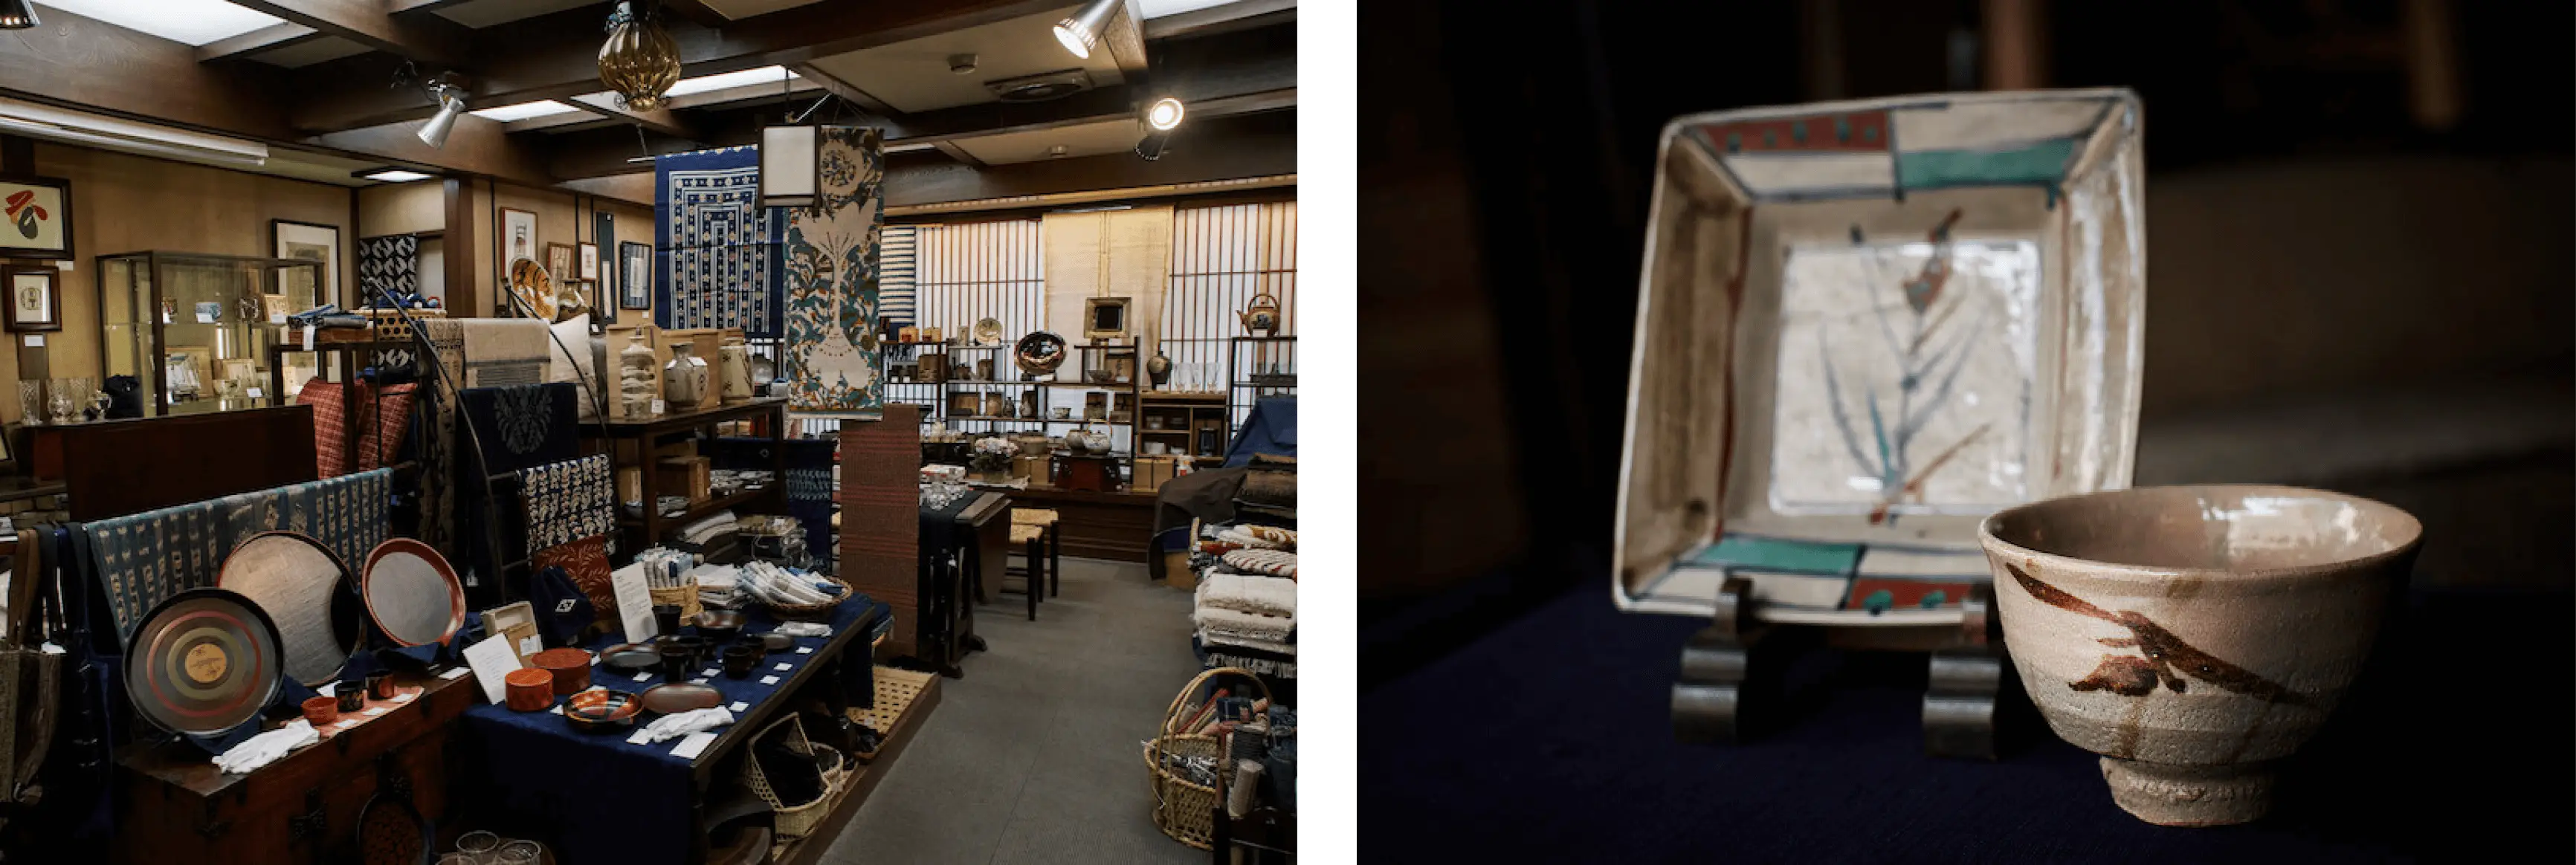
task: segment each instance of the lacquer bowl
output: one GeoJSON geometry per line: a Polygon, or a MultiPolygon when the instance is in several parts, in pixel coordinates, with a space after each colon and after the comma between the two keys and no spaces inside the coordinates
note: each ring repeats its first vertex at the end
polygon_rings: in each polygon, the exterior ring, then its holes
{"type": "Polygon", "coordinates": [[[2404,583],[2420,541],[2420,522],[2397,507],[2337,493],[2277,486],[2213,485],[2131,489],[2054,499],[1998,512],[1982,523],[1979,538],[1992,566],[2005,641],[2028,693],[2055,734],[2098,755],[2116,804],[2144,821],[2172,827],[2247,823],[2269,810],[2277,760],[2294,752],[2326,719],[2362,665],[2392,597],[2404,583]]]}

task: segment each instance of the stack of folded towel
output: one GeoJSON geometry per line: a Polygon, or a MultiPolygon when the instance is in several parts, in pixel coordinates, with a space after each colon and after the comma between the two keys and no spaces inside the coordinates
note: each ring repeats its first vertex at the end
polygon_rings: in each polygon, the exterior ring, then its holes
{"type": "Polygon", "coordinates": [[[1200,583],[1194,620],[1204,642],[1221,643],[1293,654],[1296,625],[1296,582],[1276,577],[1230,574],[1212,574],[1200,583]]]}

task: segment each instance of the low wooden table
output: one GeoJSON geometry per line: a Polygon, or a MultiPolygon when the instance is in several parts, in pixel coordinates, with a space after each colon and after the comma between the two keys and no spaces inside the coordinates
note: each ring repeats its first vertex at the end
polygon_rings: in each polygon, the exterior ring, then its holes
{"type": "Polygon", "coordinates": [[[1014,500],[1025,506],[1057,510],[1061,550],[1064,555],[1141,563],[1149,562],[1156,494],[1125,491],[1099,492],[1065,490],[1032,483],[1028,489],[1013,493],[1014,500]]]}

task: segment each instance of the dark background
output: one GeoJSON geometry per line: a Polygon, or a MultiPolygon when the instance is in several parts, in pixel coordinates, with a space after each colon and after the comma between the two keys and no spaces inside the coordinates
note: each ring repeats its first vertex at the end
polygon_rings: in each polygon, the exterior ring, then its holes
{"type": "Polygon", "coordinates": [[[1934,843],[1899,859],[2094,858],[2193,861],[2241,856],[2444,858],[2445,843],[2526,842],[2539,831],[2551,862],[2567,859],[2571,723],[2568,676],[2576,469],[2576,20],[2568,4],[2389,2],[2022,2],[1377,2],[1363,7],[1360,55],[1363,850],[1662,858],[1681,853],[1760,861],[1812,850],[1887,851],[1872,810],[1950,843],[1956,820],[2011,823],[2001,845],[1934,843]],[[1987,773],[1919,757],[1920,660],[1825,653],[1802,662],[1821,690],[1796,730],[1745,749],[1678,748],[1662,723],[1685,620],[1613,614],[1606,569],[1643,230],[1660,127],[1676,115],[1727,108],[1984,88],[2014,77],[2045,87],[2129,86],[2145,104],[2149,284],[2137,483],[2272,481],[2344,490],[2396,504],[2423,518],[2428,540],[2402,617],[2339,721],[2310,748],[2306,802],[2249,834],[2157,834],[2111,809],[2087,756],[2043,734],[1987,773]],[[2502,680],[2467,671],[2499,651],[2528,665],[2502,680]],[[2413,755],[2365,770],[2337,759],[2389,749],[2413,755]],[[2121,840],[2103,849],[2060,838],[2069,825],[2121,840]],[[1466,836],[1421,831],[1460,820],[1495,828],[1466,836]],[[2419,793],[2440,801],[2413,811],[2386,803],[2419,793]],[[1766,830],[1809,845],[1762,847],[1766,830]]]}

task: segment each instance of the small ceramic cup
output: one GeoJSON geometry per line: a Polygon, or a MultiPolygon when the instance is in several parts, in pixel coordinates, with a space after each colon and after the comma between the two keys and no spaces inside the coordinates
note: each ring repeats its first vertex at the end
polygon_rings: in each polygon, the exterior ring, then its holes
{"type": "Polygon", "coordinates": [[[342,713],[355,713],[363,710],[366,697],[366,681],[362,678],[344,678],[338,682],[334,689],[338,711],[342,713]]]}
{"type": "Polygon", "coordinates": [[[748,679],[766,652],[757,644],[736,644],[726,647],[723,656],[723,670],[729,678],[748,679]]]}
{"type": "Polygon", "coordinates": [[[388,700],[396,696],[395,686],[390,672],[376,672],[368,675],[365,680],[365,692],[370,699],[388,700]]]}
{"type": "Polygon", "coordinates": [[[2005,641],[2027,691],[2056,735],[2097,754],[2116,803],[2144,821],[2169,826],[2221,825],[2253,821],[2270,809],[2275,761],[2294,752],[2324,721],[2362,666],[2392,596],[2401,589],[2418,549],[2422,527],[2413,516],[2386,504],[2337,493],[2278,486],[2208,485],[2123,490],[2056,499],[1997,512],[1982,523],[1979,538],[1992,566],[2005,641]]]}
{"type": "Polygon", "coordinates": [[[682,607],[678,605],[654,605],[653,612],[656,620],[658,633],[668,635],[677,633],[680,626],[682,607]]]}
{"type": "Polygon", "coordinates": [[[316,729],[338,721],[337,699],[327,696],[317,696],[303,701],[301,706],[303,718],[316,729]]]}

